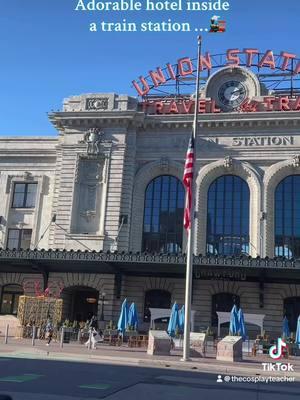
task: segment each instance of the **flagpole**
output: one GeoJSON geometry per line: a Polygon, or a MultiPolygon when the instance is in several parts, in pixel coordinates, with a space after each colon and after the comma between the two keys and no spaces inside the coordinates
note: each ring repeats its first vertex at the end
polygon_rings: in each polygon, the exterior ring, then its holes
{"type": "MultiPolygon", "coordinates": [[[[194,221],[194,204],[195,200],[194,195],[196,193],[195,188],[195,174],[193,173],[192,183],[191,216],[190,226],[188,230],[187,255],[186,274],[185,299],[185,312],[184,331],[183,354],[183,361],[188,361],[190,357],[190,332],[191,310],[192,290],[193,268],[193,255],[194,221]]],[[[198,36],[197,68],[196,81],[196,88],[195,109],[194,114],[193,129],[192,133],[194,142],[194,167],[196,160],[196,141],[198,125],[198,116],[199,98],[200,76],[200,62],[202,42],[202,37],[198,36]]]]}

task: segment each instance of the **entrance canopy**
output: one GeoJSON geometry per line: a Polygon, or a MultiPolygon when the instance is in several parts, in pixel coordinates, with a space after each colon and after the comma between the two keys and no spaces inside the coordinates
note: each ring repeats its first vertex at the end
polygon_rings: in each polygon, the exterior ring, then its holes
{"type": "MultiPolygon", "coordinates": [[[[186,254],[162,254],[111,252],[51,250],[18,250],[0,249],[0,272],[11,272],[43,274],[45,280],[50,272],[102,273],[139,276],[154,276],[184,278],[186,267],[186,254]]],[[[258,281],[281,283],[293,283],[300,282],[300,260],[291,260],[280,257],[273,259],[252,258],[247,256],[230,257],[213,255],[205,256],[193,256],[193,263],[194,279],[209,280],[258,281]]]]}

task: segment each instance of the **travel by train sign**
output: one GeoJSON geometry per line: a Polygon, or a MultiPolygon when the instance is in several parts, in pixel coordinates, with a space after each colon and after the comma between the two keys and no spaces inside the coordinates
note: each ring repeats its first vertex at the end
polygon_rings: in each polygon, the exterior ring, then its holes
{"type": "MultiPolygon", "coordinates": [[[[300,111],[300,95],[290,99],[288,96],[266,96],[259,100],[247,99],[238,107],[238,111],[243,112],[252,112],[275,111],[300,111]]],[[[195,109],[195,100],[190,100],[179,99],[173,100],[168,99],[160,100],[150,100],[152,99],[142,101],[142,110],[148,114],[193,114],[195,109]]],[[[216,101],[211,99],[200,99],[198,105],[198,110],[199,114],[208,113],[219,113],[223,111],[216,105],[216,101]]]]}
{"type": "MultiPolygon", "coordinates": [[[[229,49],[223,54],[212,55],[208,52],[201,55],[199,68],[201,72],[201,80],[202,88],[214,79],[215,93],[211,96],[208,90],[204,90],[198,105],[199,113],[216,113],[237,110],[243,112],[274,111],[300,111],[300,89],[299,85],[300,61],[294,53],[282,51],[277,55],[271,50],[261,52],[253,47],[242,49],[229,49]],[[242,70],[251,71],[256,80],[256,92],[251,89],[251,82],[237,77],[217,78],[218,70],[235,71],[242,70]]],[[[158,67],[154,70],[150,70],[148,75],[140,76],[138,80],[132,81],[133,86],[142,99],[141,103],[144,111],[152,114],[189,114],[194,112],[195,102],[191,95],[195,90],[195,78],[197,66],[197,60],[189,57],[179,58],[176,64],[166,63],[165,67],[158,67]]]]}

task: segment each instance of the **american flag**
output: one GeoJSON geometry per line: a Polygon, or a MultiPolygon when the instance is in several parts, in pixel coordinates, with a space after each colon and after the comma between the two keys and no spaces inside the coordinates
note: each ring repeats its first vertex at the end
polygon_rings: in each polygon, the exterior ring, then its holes
{"type": "Polygon", "coordinates": [[[192,134],[189,143],[186,158],[183,179],[183,183],[186,189],[185,207],[184,212],[184,228],[188,230],[191,228],[191,219],[192,197],[192,186],[194,170],[194,139],[192,134]]]}

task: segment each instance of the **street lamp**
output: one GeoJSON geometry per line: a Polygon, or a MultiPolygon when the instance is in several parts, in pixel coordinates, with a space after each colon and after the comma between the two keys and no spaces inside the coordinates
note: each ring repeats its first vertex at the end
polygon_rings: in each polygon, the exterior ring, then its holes
{"type": "Polygon", "coordinates": [[[102,304],[101,308],[101,312],[100,321],[104,321],[104,305],[106,293],[102,293],[101,296],[101,304],[102,304]]]}

